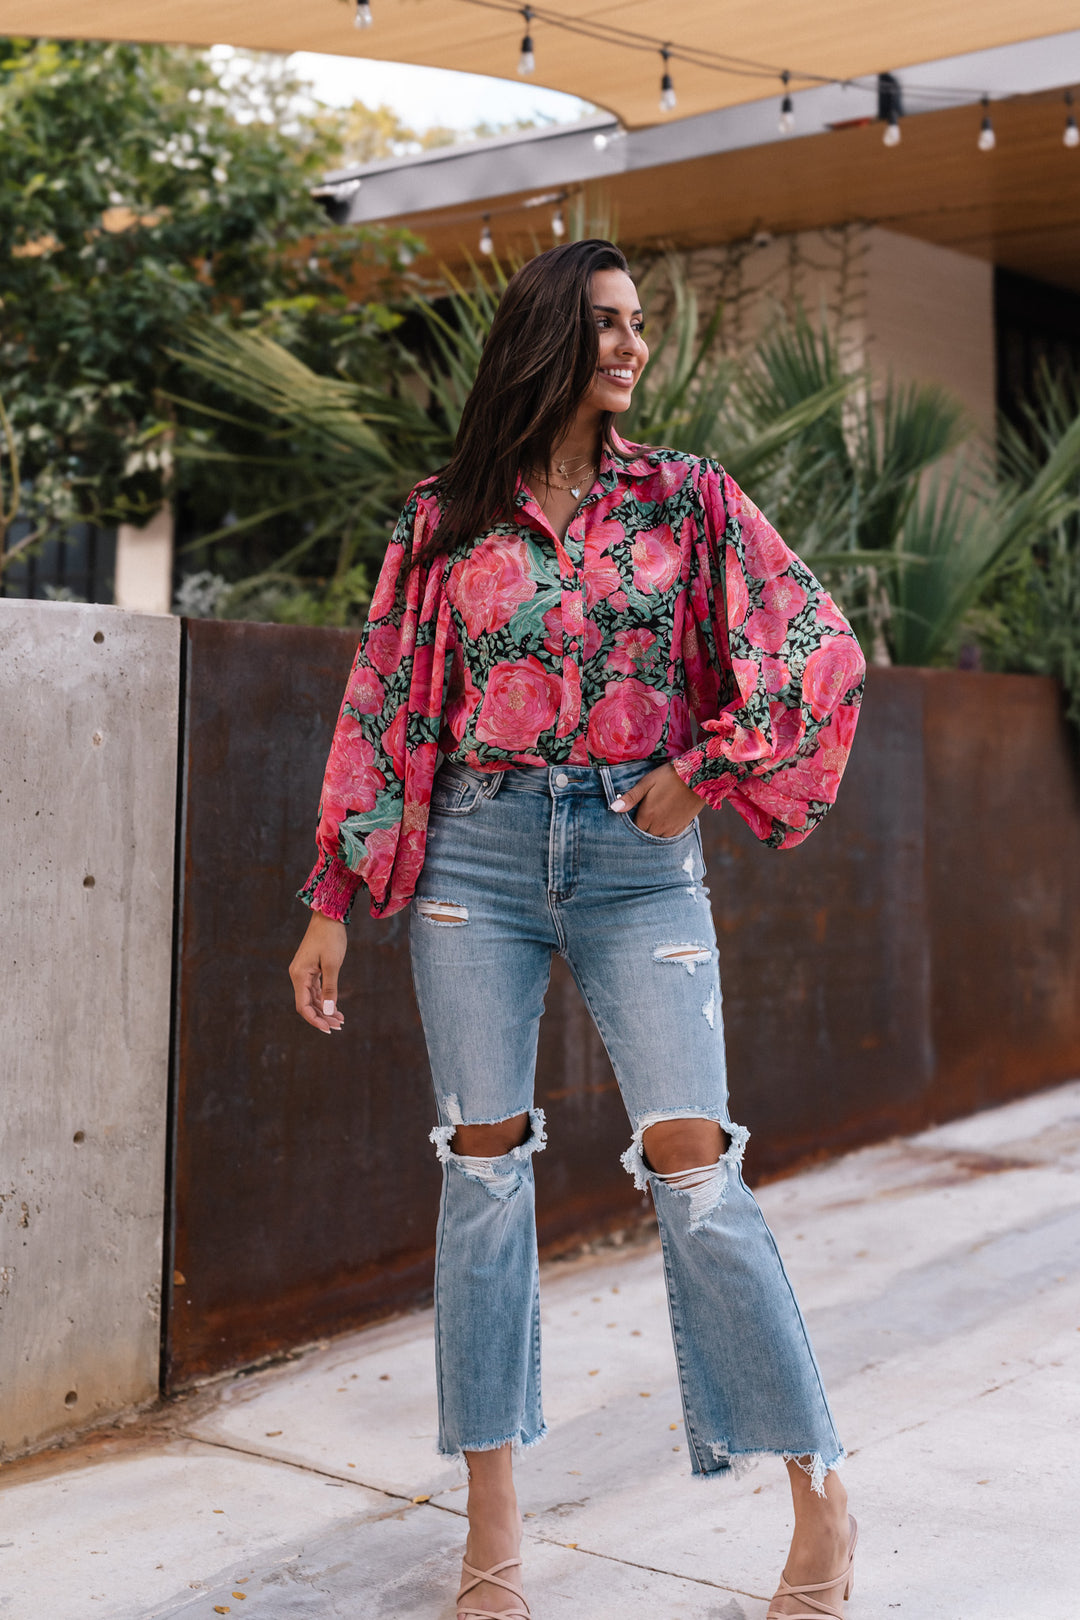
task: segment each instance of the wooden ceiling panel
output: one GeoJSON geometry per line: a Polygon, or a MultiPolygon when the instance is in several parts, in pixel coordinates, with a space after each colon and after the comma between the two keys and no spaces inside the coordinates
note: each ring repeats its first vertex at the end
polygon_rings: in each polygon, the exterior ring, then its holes
{"type": "MultiPolygon", "coordinates": [[[[904,120],[901,145],[885,149],[879,123],[627,173],[586,190],[590,214],[610,217],[622,244],[635,248],[698,247],[745,239],[763,230],[779,234],[863,221],[969,253],[1057,285],[1080,292],[1080,150],[1063,146],[1064,108],[1059,94],[1047,93],[994,104],[997,149],[987,153],[976,149],[981,109],[967,107],[904,120]]],[[[442,213],[400,219],[427,240],[434,258],[460,265],[465,254],[475,254],[482,210],[491,206],[491,225],[497,252],[527,254],[551,243],[536,210],[516,209],[529,193],[442,213]]]]}

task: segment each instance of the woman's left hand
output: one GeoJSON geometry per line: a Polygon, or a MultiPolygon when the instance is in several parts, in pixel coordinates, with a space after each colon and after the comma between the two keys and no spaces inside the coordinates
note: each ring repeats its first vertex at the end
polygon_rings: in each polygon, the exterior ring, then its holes
{"type": "Polygon", "coordinates": [[[633,819],[642,831],[659,838],[676,837],[685,830],[704,807],[704,800],[683,782],[671,764],[665,764],[644,775],[637,784],[612,802],[611,809],[616,812],[631,812],[638,807],[633,819]]]}

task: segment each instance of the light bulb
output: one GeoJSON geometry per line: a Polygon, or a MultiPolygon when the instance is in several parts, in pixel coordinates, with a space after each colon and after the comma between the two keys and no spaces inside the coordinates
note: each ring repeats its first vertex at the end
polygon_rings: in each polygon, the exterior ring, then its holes
{"type": "Polygon", "coordinates": [[[661,80],[659,106],[660,110],[664,112],[672,111],[676,107],[677,101],[672,77],[669,70],[670,50],[665,46],[660,52],[664,66],[661,80]]]}
{"type": "Polygon", "coordinates": [[[994,149],[996,145],[996,138],[989,111],[989,97],[984,95],[981,100],[984,111],[977,143],[978,150],[986,152],[994,149]]]}
{"type": "Polygon", "coordinates": [[[354,26],[358,29],[365,29],[373,25],[373,17],[370,5],[367,0],[358,0],[354,22],[354,26]]]}
{"type": "Polygon", "coordinates": [[[784,93],[781,104],[778,124],[779,132],[785,135],[789,134],[794,130],[795,120],[793,103],[788,89],[790,78],[790,73],[787,69],[781,73],[781,78],[784,89],[784,93]]]}
{"type": "Polygon", "coordinates": [[[552,217],[551,224],[552,235],[558,240],[564,236],[566,231],[565,221],[561,207],[557,207],[552,217]]]}
{"type": "Polygon", "coordinates": [[[1063,145],[1068,148],[1075,148],[1080,146],[1080,132],[1074,116],[1070,113],[1067,119],[1063,137],[1063,145]]]}
{"type": "Polygon", "coordinates": [[[894,147],[899,145],[901,141],[901,130],[899,121],[894,111],[890,116],[883,134],[883,144],[887,147],[894,147]]]}
{"type": "Polygon", "coordinates": [[[533,42],[531,35],[531,27],[533,16],[532,8],[526,6],[522,11],[525,28],[524,36],[521,43],[520,55],[517,70],[520,75],[525,76],[532,74],[535,70],[535,60],[533,42]]]}
{"type": "Polygon", "coordinates": [[[607,147],[609,143],[609,139],[608,135],[601,131],[594,135],[593,140],[594,148],[599,151],[604,151],[607,147]]]}
{"type": "Polygon", "coordinates": [[[482,254],[490,256],[493,252],[494,246],[489,224],[485,218],[479,241],[479,250],[482,254]]]}

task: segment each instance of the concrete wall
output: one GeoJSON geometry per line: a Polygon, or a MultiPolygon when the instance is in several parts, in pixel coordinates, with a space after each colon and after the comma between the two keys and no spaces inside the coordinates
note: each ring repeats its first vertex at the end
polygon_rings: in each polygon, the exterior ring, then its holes
{"type": "Polygon", "coordinates": [[[176,619],[140,617],[108,607],[0,600],[0,891],[2,990],[0,1004],[0,1458],[153,1397],[157,1392],[170,1000],[180,627],[176,619]]]}
{"type": "Polygon", "coordinates": [[[937,382],[962,400],[979,428],[989,434],[994,426],[996,378],[992,263],[943,247],[877,228],[868,231],[867,275],[865,281],[865,340],[867,357],[877,373],[892,372],[900,380],[937,382]]]}
{"type": "Polygon", "coordinates": [[[117,530],[114,600],[117,606],[139,613],[166,614],[171,611],[174,537],[174,516],[170,506],[165,503],[143,528],[122,523],[117,530]]]}

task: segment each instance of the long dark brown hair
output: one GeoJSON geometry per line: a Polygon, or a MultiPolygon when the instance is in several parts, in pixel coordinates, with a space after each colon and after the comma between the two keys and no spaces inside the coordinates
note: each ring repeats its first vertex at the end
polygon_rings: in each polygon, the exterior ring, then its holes
{"type": "MultiPolygon", "coordinates": [[[[440,522],[426,537],[412,564],[427,563],[466,539],[484,535],[494,522],[513,513],[518,474],[548,466],[552,449],[565,432],[593,382],[599,354],[597,324],[590,297],[590,279],[595,272],[609,269],[628,270],[626,256],[610,241],[590,238],[545,251],[520,268],[507,283],[483,349],[475,382],[464,407],[451,459],[439,472],[434,487],[440,510],[440,522]]],[[[613,415],[605,412],[601,420],[602,439],[610,447],[613,415]]]]}

